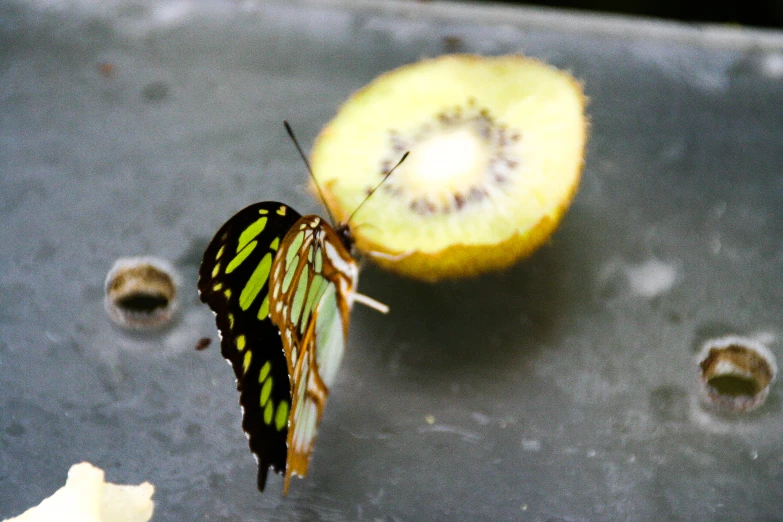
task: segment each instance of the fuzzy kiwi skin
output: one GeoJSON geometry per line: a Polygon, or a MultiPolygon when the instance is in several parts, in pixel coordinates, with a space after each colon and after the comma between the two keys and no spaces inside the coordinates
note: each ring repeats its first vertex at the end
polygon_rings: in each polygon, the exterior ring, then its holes
{"type": "MultiPolygon", "coordinates": [[[[572,128],[568,139],[572,140],[564,150],[579,151],[573,156],[573,161],[559,164],[559,176],[569,180],[551,195],[553,199],[537,220],[523,229],[518,229],[496,243],[462,243],[453,241],[438,251],[426,251],[413,248],[409,251],[399,251],[399,247],[392,249],[371,239],[372,234],[363,234],[363,227],[352,227],[357,248],[374,263],[397,274],[415,279],[433,282],[441,280],[474,276],[484,272],[503,269],[530,255],[547,240],[556,229],[577,191],[584,161],[584,150],[587,134],[587,122],[584,116],[585,98],[580,84],[569,76],[569,81],[581,112],[581,125],[572,128]]],[[[493,58],[488,58],[472,55],[446,55],[426,61],[457,60],[469,65],[475,62],[495,60],[518,61],[521,67],[536,60],[519,55],[493,58]]],[[[333,190],[334,179],[322,185],[325,202],[339,222],[347,219],[349,212],[333,190]]],[[[352,96],[346,105],[366,97],[369,90],[385,77],[394,74],[401,69],[420,66],[421,62],[385,73],[352,96]]],[[[327,125],[316,140],[312,156],[316,177],[319,173],[318,167],[319,142],[331,142],[331,128],[327,125]]],[[[556,143],[552,149],[546,151],[550,156],[556,153],[556,143]]],[[[480,92],[474,96],[478,103],[482,103],[480,92]]],[[[383,228],[383,222],[372,225],[383,228]]],[[[379,120],[378,125],[385,124],[379,120]]]]}

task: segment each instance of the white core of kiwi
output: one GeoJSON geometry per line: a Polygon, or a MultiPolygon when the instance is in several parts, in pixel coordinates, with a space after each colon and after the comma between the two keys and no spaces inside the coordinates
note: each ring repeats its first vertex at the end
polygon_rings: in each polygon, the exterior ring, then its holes
{"type": "Polygon", "coordinates": [[[488,155],[485,147],[479,143],[471,130],[463,127],[437,134],[412,148],[410,159],[402,168],[396,179],[416,192],[422,191],[425,196],[431,195],[440,199],[450,196],[451,189],[457,189],[471,181],[475,174],[488,160],[488,155]]]}

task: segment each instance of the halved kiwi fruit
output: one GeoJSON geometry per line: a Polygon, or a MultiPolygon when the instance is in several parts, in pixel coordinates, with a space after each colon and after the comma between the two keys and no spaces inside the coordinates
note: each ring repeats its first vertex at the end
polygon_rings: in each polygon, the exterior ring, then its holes
{"type": "Polygon", "coordinates": [[[411,154],[361,208],[349,224],[359,250],[383,268],[411,277],[428,281],[467,276],[505,267],[531,253],[551,235],[576,193],[581,171],[586,138],[585,101],[581,87],[569,74],[524,56],[481,57],[472,55],[447,55],[398,68],[382,75],[351,97],[316,139],[311,157],[314,175],[323,190],[326,203],[337,220],[343,223],[407,151],[411,154]]]}

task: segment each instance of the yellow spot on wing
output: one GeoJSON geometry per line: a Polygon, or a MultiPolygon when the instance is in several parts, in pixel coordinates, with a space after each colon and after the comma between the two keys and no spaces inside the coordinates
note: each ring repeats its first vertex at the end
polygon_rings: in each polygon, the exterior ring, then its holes
{"type": "Polygon", "coordinates": [[[221,288],[222,290],[223,285],[221,282],[217,282],[219,283],[214,284],[212,288],[213,291],[219,291],[221,288]]]}
{"type": "Polygon", "coordinates": [[[271,401],[266,404],[266,405],[263,416],[264,417],[264,421],[267,425],[271,424],[272,419],[274,412],[273,402],[271,401]]]}
{"type": "Polygon", "coordinates": [[[289,405],[287,401],[281,401],[278,405],[277,410],[275,416],[275,426],[278,431],[282,430],[287,424],[288,420],[289,405]]]}
{"type": "Polygon", "coordinates": [[[266,209],[259,209],[259,214],[264,215],[268,214],[268,210],[266,209]]]}
{"type": "Polygon", "coordinates": [[[268,217],[261,217],[245,229],[240,235],[237,246],[237,253],[241,250],[264,230],[268,217]]]}
{"type": "Polygon", "coordinates": [[[260,399],[260,404],[263,408],[266,404],[269,399],[271,392],[273,383],[273,379],[270,377],[264,381],[261,392],[260,399]]]}
{"type": "Polygon", "coordinates": [[[271,253],[267,253],[255,269],[242,291],[239,300],[239,305],[242,310],[247,310],[255,299],[267,281],[272,264],[272,258],[271,253]]]}
{"type": "Polygon", "coordinates": [[[231,290],[227,288],[224,292],[224,297],[225,295],[226,299],[230,299],[230,298],[232,294],[231,290]]]}
{"type": "Polygon", "coordinates": [[[267,361],[263,366],[259,374],[259,384],[263,382],[265,380],[269,373],[271,369],[271,362],[267,361]]]}
{"type": "Polygon", "coordinates": [[[219,260],[221,257],[224,251],[225,247],[225,245],[222,245],[218,251],[215,257],[216,260],[219,260]]]}
{"type": "Polygon", "coordinates": [[[234,316],[232,313],[228,313],[229,327],[231,329],[235,328],[234,327],[234,316]]]}
{"type": "Polygon", "coordinates": [[[286,207],[282,205],[281,205],[279,209],[277,210],[277,214],[284,216],[286,213],[286,207]]]}
{"type": "Polygon", "coordinates": [[[280,238],[278,237],[276,237],[270,245],[270,249],[275,251],[279,248],[279,244],[280,238]]]}
{"type": "Polygon", "coordinates": [[[240,352],[244,350],[246,346],[246,339],[244,335],[240,335],[236,337],[235,343],[237,348],[240,352]]]}
{"type": "Polygon", "coordinates": [[[219,273],[220,268],[220,264],[218,262],[213,269],[212,272],[212,278],[216,278],[219,273]]]}
{"type": "Polygon", "coordinates": [[[246,374],[250,366],[252,357],[252,351],[247,351],[245,354],[243,361],[243,372],[246,374]]]}

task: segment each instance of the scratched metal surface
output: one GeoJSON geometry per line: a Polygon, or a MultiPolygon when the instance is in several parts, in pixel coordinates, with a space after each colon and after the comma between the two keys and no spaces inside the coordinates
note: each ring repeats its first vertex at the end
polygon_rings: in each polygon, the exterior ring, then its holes
{"type": "Polygon", "coordinates": [[[779,33],[670,25],[640,20],[589,17],[533,10],[433,3],[79,2],[60,4],[10,1],[0,5],[0,516],[14,516],[58,489],[71,465],[85,459],[105,469],[110,482],[154,482],[157,520],[769,520],[779,518],[783,495],[783,404],[778,384],[761,410],[740,419],[718,418],[702,410],[693,398],[696,349],[708,337],[732,332],[762,339],[780,358],[783,306],[783,36],[779,33]],[[202,335],[217,340],[212,315],[198,301],[194,283],[201,253],[220,224],[241,207],[258,200],[281,200],[306,213],[320,210],[305,189],[306,174],[280,123],[290,119],[306,148],[345,98],[381,71],[449,50],[493,54],[524,52],[569,70],[584,83],[590,102],[591,133],[581,191],[554,239],[527,261],[501,274],[433,286],[403,280],[369,267],[362,273],[362,290],[392,306],[388,317],[356,308],[346,356],[326,412],[308,479],[294,481],[288,498],[281,499],[282,480],[273,476],[264,495],[255,490],[255,465],[242,434],[233,377],[215,345],[200,353],[193,348],[202,335]],[[182,276],[182,311],[173,327],[157,335],[132,335],[111,325],[102,307],[103,278],[116,258],[150,254],[170,260],[182,276]]]}

